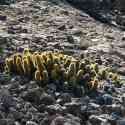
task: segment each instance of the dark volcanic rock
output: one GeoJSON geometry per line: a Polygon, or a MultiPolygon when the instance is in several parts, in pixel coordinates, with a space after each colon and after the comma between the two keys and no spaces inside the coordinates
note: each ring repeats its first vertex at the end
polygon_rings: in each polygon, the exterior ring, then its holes
{"type": "Polygon", "coordinates": [[[76,88],[75,86],[73,92],[76,97],[80,97],[84,96],[85,92],[85,90],[83,86],[77,86],[76,88]]]}
{"type": "Polygon", "coordinates": [[[27,120],[26,125],[38,125],[38,124],[32,121],[28,121],[27,120]]]}
{"type": "Polygon", "coordinates": [[[117,121],[117,125],[125,125],[125,119],[122,119],[117,121]]]}
{"type": "Polygon", "coordinates": [[[33,103],[34,101],[35,104],[39,104],[40,103],[41,89],[37,88],[33,88],[35,89],[30,89],[23,93],[22,96],[23,99],[29,101],[33,103]]]}
{"type": "Polygon", "coordinates": [[[81,102],[74,100],[71,101],[73,102],[67,103],[66,102],[64,106],[66,106],[68,112],[72,114],[79,114],[81,109],[80,110],[81,102]]]}
{"type": "Polygon", "coordinates": [[[115,0],[116,8],[120,10],[121,12],[125,14],[125,1],[123,0],[115,0]]]}
{"type": "Polygon", "coordinates": [[[16,111],[14,108],[13,108],[10,109],[10,114],[12,114],[14,119],[17,121],[22,119],[24,116],[25,115],[21,112],[16,111]]]}
{"type": "Polygon", "coordinates": [[[41,95],[40,99],[40,103],[43,104],[47,105],[51,105],[55,103],[55,101],[54,97],[51,97],[53,96],[46,94],[42,94],[44,95],[41,95]]]}
{"type": "Polygon", "coordinates": [[[58,104],[54,104],[56,105],[50,105],[46,107],[46,109],[49,114],[53,114],[60,113],[62,114],[66,112],[66,110],[67,110],[65,106],[62,106],[58,104]]]}
{"type": "Polygon", "coordinates": [[[110,11],[112,7],[112,1],[110,0],[67,0],[68,2],[72,4],[76,7],[86,12],[96,19],[104,23],[111,23],[111,18],[113,17],[109,16],[110,11]]]}
{"type": "Polygon", "coordinates": [[[66,120],[63,116],[58,116],[52,121],[51,125],[64,125],[64,124],[66,120]]]}
{"type": "Polygon", "coordinates": [[[0,0],[0,4],[3,5],[8,5],[14,3],[15,0],[0,0]]]}
{"type": "Polygon", "coordinates": [[[103,116],[102,114],[101,116],[91,115],[89,118],[90,123],[93,123],[91,124],[97,125],[108,124],[108,120],[107,120],[105,115],[103,116]]]}
{"type": "MultiPolygon", "coordinates": [[[[32,52],[37,51],[46,51],[50,50],[55,51],[60,51],[77,58],[81,56],[84,61],[84,58],[95,60],[99,65],[99,67],[112,66],[113,70],[125,76],[125,64],[124,62],[125,58],[124,54],[125,46],[124,42],[125,38],[125,33],[120,31],[117,29],[101,23],[93,19],[87,14],[89,14],[102,22],[108,22],[112,21],[112,15],[110,15],[111,5],[112,0],[67,0],[82,10],[79,10],[74,8],[62,0],[16,0],[16,3],[9,6],[0,6],[0,48],[3,48],[0,52],[0,71],[4,71],[4,59],[14,52],[23,52],[24,48],[30,47],[32,52]],[[115,47],[117,51],[114,51],[115,47]]],[[[125,107],[125,84],[117,87],[108,81],[103,82],[105,83],[104,89],[90,92],[86,83],[93,79],[91,79],[90,75],[94,75],[93,71],[87,74],[85,70],[85,74],[82,79],[80,84],[76,87],[74,87],[66,82],[63,84],[57,81],[41,87],[36,81],[31,81],[27,78],[25,76],[9,75],[10,78],[6,80],[3,73],[0,74],[0,125],[38,125],[97,125],[115,125],[123,123],[124,125],[125,107]],[[1,90],[5,87],[5,91],[1,90]]],[[[120,25],[124,25],[124,15],[119,15],[118,20],[120,25]]],[[[87,65],[86,70],[90,69],[87,65]]],[[[124,78],[122,78],[122,82],[124,83],[124,78]]]]}
{"type": "Polygon", "coordinates": [[[6,21],[7,17],[4,15],[0,15],[0,20],[2,21],[6,21]]]}
{"type": "Polygon", "coordinates": [[[71,95],[68,93],[64,93],[57,99],[57,103],[62,104],[69,102],[71,102],[71,95]]]}
{"type": "Polygon", "coordinates": [[[70,114],[67,114],[65,117],[61,116],[57,116],[51,123],[50,125],[80,125],[80,119],[79,118],[74,116],[70,114]]]}
{"type": "Polygon", "coordinates": [[[1,105],[4,111],[8,111],[10,107],[11,107],[15,106],[15,102],[13,96],[11,95],[10,94],[8,90],[6,89],[1,89],[0,94],[1,105]]]}
{"type": "Polygon", "coordinates": [[[11,119],[0,119],[0,124],[3,125],[14,125],[14,121],[11,119]]]}
{"type": "Polygon", "coordinates": [[[113,100],[112,96],[108,94],[104,94],[103,96],[96,97],[96,102],[101,105],[111,105],[113,100]]]}

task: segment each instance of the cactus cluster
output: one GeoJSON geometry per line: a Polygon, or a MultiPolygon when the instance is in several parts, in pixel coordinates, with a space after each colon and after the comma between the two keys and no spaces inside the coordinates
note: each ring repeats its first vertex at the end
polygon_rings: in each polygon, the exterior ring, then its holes
{"type": "Polygon", "coordinates": [[[27,48],[25,49],[24,49],[23,53],[17,53],[13,55],[6,59],[5,64],[6,62],[6,66],[5,68],[8,73],[14,73],[16,74],[28,76],[29,78],[33,78],[38,81],[40,81],[41,84],[45,85],[51,82],[67,83],[70,85],[75,86],[79,84],[90,89],[96,89],[101,86],[101,81],[110,79],[113,82],[118,82],[118,75],[111,72],[106,68],[101,68],[98,64],[91,61],[87,59],[86,58],[81,60],[79,59],[75,59],[75,58],[71,56],[65,55],[59,52],[41,52],[43,53],[37,52],[31,53],[29,49],[27,48]]]}

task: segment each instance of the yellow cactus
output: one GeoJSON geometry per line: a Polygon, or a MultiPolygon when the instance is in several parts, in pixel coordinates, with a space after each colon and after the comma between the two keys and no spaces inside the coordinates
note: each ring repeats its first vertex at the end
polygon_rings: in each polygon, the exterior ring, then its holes
{"type": "Polygon", "coordinates": [[[117,81],[119,79],[117,74],[113,74],[112,77],[112,79],[113,81],[117,81]]]}
{"type": "Polygon", "coordinates": [[[80,61],[79,68],[79,69],[83,69],[84,70],[86,65],[84,61],[82,61],[81,63],[80,61]]]}
{"type": "Polygon", "coordinates": [[[42,80],[41,74],[39,70],[36,70],[35,73],[35,80],[40,81],[42,80]]]}
{"type": "Polygon", "coordinates": [[[16,63],[17,73],[21,74],[22,76],[23,72],[23,69],[22,62],[20,57],[17,57],[16,59],[16,63]]]}
{"type": "Polygon", "coordinates": [[[72,59],[72,63],[75,63],[76,67],[76,71],[80,70],[79,69],[79,67],[80,61],[77,59],[72,59]]]}
{"type": "Polygon", "coordinates": [[[70,77],[68,82],[69,82],[70,85],[75,86],[77,85],[76,77],[75,76],[71,76],[73,77],[70,77]]]}
{"type": "Polygon", "coordinates": [[[98,74],[99,76],[100,77],[102,78],[100,79],[107,79],[107,74],[109,73],[105,70],[107,69],[104,69],[100,70],[98,74]]]}
{"type": "Polygon", "coordinates": [[[51,72],[51,77],[53,80],[57,80],[55,79],[59,80],[61,76],[60,75],[60,66],[58,64],[54,64],[53,69],[51,72]]]}
{"type": "Polygon", "coordinates": [[[44,64],[48,63],[47,62],[47,56],[45,54],[41,54],[41,57],[44,64]]]}
{"type": "Polygon", "coordinates": [[[60,71],[61,73],[61,77],[63,81],[67,81],[68,79],[68,74],[65,69],[65,68],[62,67],[60,71]]]}
{"type": "Polygon", "coordinates": [[[76,80],[81,80],[82,76],[83,78],[84,71],[80,69],[77,73],[76,78],[78,79],[76,80]]]}
{"type": "Polygon", "coordinates": [[[52,80],[56,80],[57,79],[58,81],[59,77],[59,76],[55,69],[54,68],[51,72],[51,78],[52,80]]]}
{"type": "Polygon", "coordinates": [[[13,64],[16,65],[16,63],[17,55],[15,53],[13,56],[13,64]]]}
{"type": "Polygon", "coordinates": [[[89,84],[90,89],[97,89],[99,87],[99,83],[98,79],[94,79],[94,80],[89,82],[88,84],[89,84]]]}
{"type": "Polygon", "coordinates": [[[42,73],[42,81],[47,84],[49,80],[49,78],[47,70],[44,70],[42,73]]]}
{"type": "Polygon", "coordinates": [[[53,62],[49,57],[47,60],[46,67],[47,65],[47,70],[50,71],[52,70],[53,66],[53,62]]]}
{"type": "Polygon", "coordinates": [[[96,71],[92,69],[90,73],[90,75],[92,79],[99,76],[96,72],[96,71]]]}
{"type": "Polygon", "coordinates": [[[72,61],[68,58],[67,58],[64,64],[64,66],[65,68],[69,66],[71,62],[72,61]]]}
{"type": "Polygon", "coordinates": [[[69,60],[68,55],[64,55],[63,59],[64,59],[65,62],[68,58],[69,60]]]}
{"type": "Polygon", "coordinates": [[[28,59],[24,59],[23,62],[23,70],[25,75],[31,75],[31,67],[30,69],[28,59]]]}
{"type": "Polygon", "coordinates": [[[64,80],[67,81],[68,81],[68,72],[64,72],[64,80]]]}
{"type": "Polygon", "coordinates": [[[8,58],[5,60],[7,71],[8,72],[13,72],[14,65],[13,64],[13,59],[12,58],[8,58]]]}
{"type": "Polygon", "coordinates": [[[54,56],[54,58],[53,63],[56,64],[60,64],[60,61],[58,57],[56,56],[54,56]]]}
{"type": "Polygon", "coordinates": [[[54,67],[53,67],[56,71],[58,74],[60,71],[60,65],[58,64],[54,64],[54,67]]]}
{"type": "Polygon", "coordinates": [[[48,54],[47,55],[49,59],[53,62],[53,56],[52,52],[48,52],[48,54]]]}
{"type": "Polygon", "coordinates": [[[86,65],[85,68],[85,72],[91,73],[89,72],[91,72],[91,68],[90,65],[86,65]]]}
{"type": "Polygon", "coordinates": [[[63,60],[64,59],[64,55],[63,54],[59,54],[58,56],[60,60],[63,60]]]}
{"type": "Polygon", "coordinates": [[[76,75],[76,64],[75,63],[71,63],[68,70],[69,77],[72,76],[76,75]]]}
{"type": "Polygon", "coordinates": [[[40,54],[37,52],[33,52],[35,53],[31,54],[31,59],[34,66],[35,68],[36,66],[36,55],[40,54]]]}
{"type": "Polygon", "coordinates": [[[60,83],[64,82],[65,83],[66,82],[73,85],[73,86],[78,84],[81,85],[83,79],[87,83],[91,90],[97,89],[100,84],[104,80],[108,78],[114,82],[112,83],[117,83],[119,82],[119,78],[117,74],[115,74],[108,68],[103,69],[102,67],[98,66],[98,64],[93,61],[89,61],[91,60],[85,58],[82,60],[80,60],[71,56],[65,55],[59,52],[41,52],[43,53],[38,52],[30,53],[30,51],[27,47],[21,55],[21,53],[17,53],[6,59],[5,64],[6,62],[6,68],[8,72],[13,73],[17,73],[23,75],[28,75],[31,79],[32,75],[37,81],[42,81],[40,82],[44,84],[42,85],[49,83],[52,79],[53,83],[55,81],[59,81],[60,83]],[[86,80],[89,76],[90,77],[89,80],[86,80]],[[87,74],[87,76],[84,77],[84,74],[87,74]]]}
{"type": "Polygon", "coordinates": [[[108,78],[112,79],[113,75],[113,74],[114,73],[110,72],[109,71],[108,78]]]}
{"type": "Polygon", "coordinates": [[[46,69],[42,61],[41,56],[37,54],[35,60],[36,58],[36,68],[39,69],[40,73],[41,72],[46,69]]]}
{"type": "Polygon", "coordinates": [[[96,71],[97,74],[99,70],[99,68],[97,63],[93,63],[95,64],[91,64],[91,68],[96,71]]]}
{"type": "Polygon", "coordinates": [[[31,64],[32,62],[31,56],[29,55],[25,56],[27,57],[29,63],[31,64]]]}
{"type": "Polygon", "coordinates": [[[29,48],[25,48],[23,52],[23,55],[27,55],[26,56],[30,54],[30,52],[29,48]]]}

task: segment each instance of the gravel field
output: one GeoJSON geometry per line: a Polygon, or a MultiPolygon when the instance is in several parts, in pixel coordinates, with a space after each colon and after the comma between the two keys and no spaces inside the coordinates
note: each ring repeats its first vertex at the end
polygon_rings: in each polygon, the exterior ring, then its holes
{"type": "MultiPolygon", "coordinates": [[[[119,29],[109,25],[100,22],[92,18],[85,13],[73,7],[66,3],[61,0],[17,0],[16,3],[9,5],[0,5],[0,67],[5,58],[19,50],[23,48],[29,48],[33,51],[38,51],[59,50],[66,54],[81,58],[81,56],[92,58],[96,60],[96,61],[100,60],[102,63],[102,65],[111,67],[115,72],[119,73],[124,82],[125,78],[125,32],[119,29]]],[[[125,85],[118,87],[108,83],[104,86],[103,90],[99,90],[88,95],[82,93],[80,88],[76,89],[75,93],[70,93],[62,91],[57,91],[57,86],[55,84],[51,83],[45,87],[45,90],[39,86],[36,81],[32,80],[28,80],[27,78],[16,75],[10,77],[0,72],[0,125],[125,125],[125,85]]]]}

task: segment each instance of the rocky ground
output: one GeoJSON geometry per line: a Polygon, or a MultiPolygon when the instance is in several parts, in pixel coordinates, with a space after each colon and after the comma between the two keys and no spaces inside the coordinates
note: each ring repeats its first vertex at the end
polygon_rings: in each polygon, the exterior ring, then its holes
{"type": "MultiPolygon", "coordinates": [[[[104,24],[100,23],[81,11],[74,8],[69,5],[61,0],[25,0],[17,0],[15,4],[7,5],[0,5],[0,63],[9,55],[23,48],[28,47],[33,51],[39,50],[41,51],[52,50],[58,50],[62,51],[67,54],[77,57],[83,56],[92,58],[97,61],[101,60],[102,64],[108,66],[112,67],[115,71],[119,73],[124,81],[125,69],[125,32],[118,29],[114,27],[104,24]]],[[[36,81],[30,81],[26,78],[22,78],[19,76],[13,76],[10,78],[4,76],[1,72],[0,77],[0,125],[125,125],[125,118],[124,120],[125,112],[125,85],[119,88],[115,87],[112,85],[106,85],[103,91],[100,91],[91,95],[82,95],[82,97],[79,97],[80,91],[75,95],[71,93],[63,92],[56,92],[56,86],[53,84],[48,85],[45,91],[37,85],[36,81]]]]}

